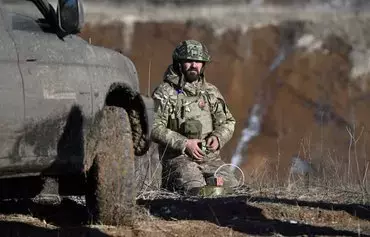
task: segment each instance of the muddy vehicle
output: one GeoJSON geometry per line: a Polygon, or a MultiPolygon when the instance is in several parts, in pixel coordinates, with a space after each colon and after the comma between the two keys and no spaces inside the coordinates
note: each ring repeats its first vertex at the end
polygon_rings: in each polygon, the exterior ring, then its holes
{"type": "Polygon", "coordinates": [[[145,155],[149,147],[149,127],[145,101],[139,92],[139,81],[135,66],[126,56],[112,50],[91,45],[77,35],[81,29],[83,22],[83,7],[80,0],[59,0],[56,7],[45,0],[12,1],[0,0],[0,154],[0,195],[2,199],[75,196],[85,196],[88,213],[94,223],[116,224],[131,218],[135,203],[134,157],[145,155]]]}

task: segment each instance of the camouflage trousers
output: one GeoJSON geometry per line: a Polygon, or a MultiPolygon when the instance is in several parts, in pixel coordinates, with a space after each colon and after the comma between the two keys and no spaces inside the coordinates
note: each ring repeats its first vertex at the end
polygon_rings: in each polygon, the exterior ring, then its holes
{"type": "MultiPolygon", "coordinates": [[[[222,165],[226,163],[221,160],[221,158],[219,155],[211,160],[207,160],[202,162],[197,162],[193,159],[185,155],[182,155],[177,157],[169,159],[163,162],[162,181],[162,187],[163,187],[171,191],[177,191],[182,193],[186,193],[197,188],[205,186],[207,177],[213,176],[215,171],[222,165]]],[[[217,171],[217,176],[221,176],[224,181],[224,186],[231,187],[235,187],[239,185],[238,181],[235,177],[229,166],[225,166],[217,171]]]]}

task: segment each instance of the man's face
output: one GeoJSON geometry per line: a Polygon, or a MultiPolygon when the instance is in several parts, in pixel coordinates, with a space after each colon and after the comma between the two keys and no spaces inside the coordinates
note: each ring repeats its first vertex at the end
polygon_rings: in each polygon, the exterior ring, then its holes
{"type": "Polygon", "coordinates": [[[182,69],[186,79],[189,82],[193,82],[199,79],[200,74],[203,64],[202,62],[196,61],[185,61],[182,65],[182,69]]]}

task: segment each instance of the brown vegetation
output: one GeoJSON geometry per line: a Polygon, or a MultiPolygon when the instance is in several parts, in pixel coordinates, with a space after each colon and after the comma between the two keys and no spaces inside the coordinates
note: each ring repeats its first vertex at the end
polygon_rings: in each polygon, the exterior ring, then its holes
{"type": "Polygon", "coordinates": [[[176,197],[169,193],[157,193],[157,196],[149,196],[145,195],[137,201],[142,209],[138,209],[137,218],[132,224],[115,226],[91,225],[88,220],[82,205],[65,198],[60,205],[42,205],[24,200],[0,202],[0,230],[3,236],[90,236],[94,237],[117,236],[257,236],[360,236],[369,236],[370,230],[368,206],[353,203],[359,203],[358,195],[354,195],[352,200],[348,200],[348,193],[331,193],[324,189],[311,189],[311,193],[297,192],[286,193],[286,190],[269,190],[265,189],[257,190],[240,190],[238,195],[215,198],[198,198],[176,197]]]}

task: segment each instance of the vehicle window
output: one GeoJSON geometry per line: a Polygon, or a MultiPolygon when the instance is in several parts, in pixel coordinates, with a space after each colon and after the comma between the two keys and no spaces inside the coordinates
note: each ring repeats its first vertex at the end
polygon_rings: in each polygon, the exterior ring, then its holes
{"type": "Polygon", "coordinates": [[[43,18],[43,16],[36,6],[31,1],[21,0],[2,0],[3,2],[4,9],[13,13],[19,14],[21,15],[28,16],[34,18],[43,18]]]}
{"type": "Polygon", "coordinates": [[[35,21],[38,19],[43,19],[43,16],[39,10],[32,2],[23,0],[3,0],[3,8],[7,14],[6,15],[7,23],[10,24],[13,30],[34,31],[42,31],[41,26],[35,21]]]}

